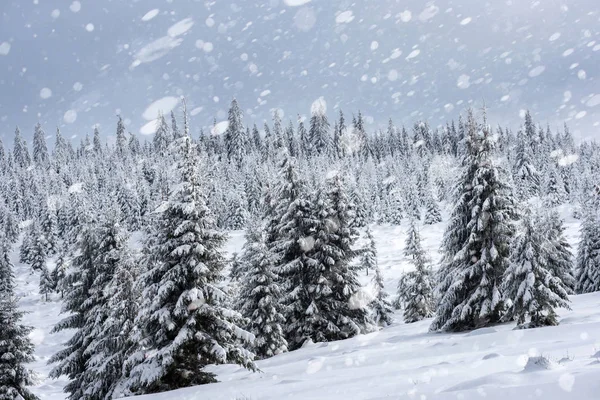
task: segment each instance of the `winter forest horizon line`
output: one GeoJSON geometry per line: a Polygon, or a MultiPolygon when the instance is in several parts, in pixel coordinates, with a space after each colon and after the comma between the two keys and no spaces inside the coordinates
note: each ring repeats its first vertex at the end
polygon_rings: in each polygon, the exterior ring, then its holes
{"type": "Polygon", "coordinates": [[[244,125],[242,111],[234,98],[229,109],[227,123],[216,124],[210,132],[193,138],[184,100],[182,114],[159,115],[153,140],[141,143],[136,135],[127,136],[124,121],[118,116],[114,146],[103,142],[97,129],[74,149],[57,128],[53,150],[49,151],[42,125],[36,125],[31,152],[17,127],[11,152],[0,142],[0,312],[0,348],[13,355],[0,365],[0,395],[37,399],[27,388],[34,379],[26,364],[33,360],[34,347],[27,335],[32,329],[22,324],[10,254],[17,248],[20,261],[40,276],[39,289],[45,301],[61,301],[65,315],[53,331],[73,330],[74,334],[51,359],[53,379],[64,375],[70,379],[64,390],[70,400],[103,400],[216,382],[218,377],[205,368],[213,364],[236,364],[257,372],[255,361],[300,348],[307,343],[342,340],[388,327],[393,321],[393,309],[401,310],[404,324],[431,318],[430,332],[463,332],[513,321],[519,329],[558,325],[557,308],[569,308],[570,295],[600,291],[600,148],[596,142],[576,142],[566,124],[559,132],[535,123],[528,111],[517,132],[502,126],[490,128],[484,111],[470,111],[441,129],[431,129],[426,122],[416,122],[411,128],[396,127],[390,119],[387,129],[368,133],[360,111],[348,121],[340,110],[332,125],[323,107],[313,107],[310,119],[284,124],[278,114],[261,128],[244,125]],[[377,263],[377,246],[370,227],[375,224],[399,225],[408,232],[404,246],[396,250],[409,259],[415,269],[404,274],[391,298],[384,289],[384,276],[377,263]],[[440,263],[435,265],[421,243],[420,225],[444,224],[440,263]],[[578,247],[573,250],[564,237],[564,222],[556,209],[564,204],[581,225],[578,247]],[[245,230],[243,251],[227,258],[224,249],[229,230],[245,230]],[[358,274],[370,274],[370,288],[361,285],[358,274]]]}

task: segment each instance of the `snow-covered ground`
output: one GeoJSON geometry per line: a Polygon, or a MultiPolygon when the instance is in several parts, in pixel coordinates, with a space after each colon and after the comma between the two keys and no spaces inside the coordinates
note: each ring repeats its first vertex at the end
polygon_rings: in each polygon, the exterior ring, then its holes
{"type": "MultiPolygon", "coordinates": [[[[514,331],[512,323],[461,334],[428,333],[429,320],[413,324],[403,324],[399,312],[396,324],[377,332],[338,342],[312,344],[302,349],[257,362],[262,372],[252,373],[231,365],[212,367],[221,383],[195,387],[138,398],[147,400],[188,399],[226,400],[333,399],[453,399],[492,399],[596,400],[600,398],[600,293],[572,297],[572,310],[559,310],[561,325],[557,327],[514,331]],[[537,356],[546,357],[547,362],[537,356]]],[[[22,309],[28,311],[24,322],[35,327],[31,335],[36,347],[36,361],[30,366],[39,373],[39,384],[32,390],[43,399],[65,399],[62,389],[67,379],[51,380],[47,376],[51,368],[46,362],[69,336],[69,332],[50,334],[52,327],[60,318],[60,301],[57,297],[46,303],[38,293],[39,276],[30,273],[30,267],[18,263],[18,248],[11,256],[15,266],[22,309]]],[[[393,295],[399,276],[411,268],[402,254],[406,226],[378,226],[373,229],[378,246],[378,260],[385,279],[386,290],[393,295]]],[[[444,227],[444,223],[421,228],[425,247],[435,262],[439,259],[438,250],[444,227]]],[[[569,212],[565,210],[568,240],[576,249],[579,222],[568,218],[569,212]]],[[[232,232],[226,249],[229,254],[240,250],[243,242],[243,232],[232,232]]],[[[362,281],[367,284],[370,277],[364,276],[362,281]]]]}

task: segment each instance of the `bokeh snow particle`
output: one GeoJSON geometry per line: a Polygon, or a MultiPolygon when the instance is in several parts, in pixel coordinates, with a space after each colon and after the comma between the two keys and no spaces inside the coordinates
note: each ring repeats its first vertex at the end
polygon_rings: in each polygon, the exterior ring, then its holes
{"type": "Polygon", "coordinates": [[[79,12],[81,9],[81,3],[78,1],[73,1],[69,7],[72,12],[75,13],[79,12]]]}
{"type": "Polygon", "coordinates": [[[600,105],[600,94],[597,94],[593,96],[588,100],[587,99],[586,105],[589,107],[595,107],[599,105],[600,105]]]}
{"type": "Polygon", "coordinates": [[[419,15],[419,20],[423,22],[427,21],[437,15],[439,11],[439,8],[433,4],[429,4],[419,15]]]}
{"type": "Polygon", "coordinates": [[[353,11],[349,10],[348,11],[344,11],[337,15],[334,21],[338,24],[351,23],[354,19],[353,11]]]}
{"type": "Polygon", "coordinates": [[[575,378],[572,374],[568,373],[563,373],[559,378],[559,382],[558,382],[561,389],[567,392],[571,392],[574,385],[575,379],[575,378]]]}
{"type": "Polygon", "coordinates": [[[156,119],[159,112],[162,112],[163,114],[167,114],[173,110],[179,102],[179,98],[171,96],[166,96],[162,98],[155,101],[148,105],[142,116],[147,120],[152,120],[156,119]]]}
{"type": "Polygon", "coordinates": [[[292,7],[296,7],[304,5],[311,2],[311,0],[284,0],[284,2],[287,6],[292,7]]]}
{"type": "Polygon", "coordinates": [[[294,16],[293,20],[295,25],[299,30],[304,31],[308,31],[312,29],[316,23],[316,15],[313,9],[309,7],[303,7],[298,10],[294,16]]]}
{"type": "Polygon", "coordinates": [[[50,88],[45,87],[40,90],[40,97],[43,99],[47,99],[51,97],[52,96],[52,92],[50,88]]]}
{"type": "Polygon", "coordinates": [[[457,87],[461,89],[466,89],[470,87],[470,78],[468,75],[464,74],[460,75],[457,81],[457,87]]]}
{"type": "Polygon", "coordinates": [[[71,124],[75,122],[77,118],[77,113],[75,110],[71,109],[67,111],[66,111],[63,117],[64,122],[68,124],[71,124]]]}
{"type": "Polygon", "coordinates": [[[149,11],[140,19],[145,22],[146,22],[151,20],[156,17],[159,13],[159,9],[153,9],[149,11]]]}
{"type": "Polygon", "coordinates": [[[194,24],[194,21],[190,18],[186,18],[184,19],[179,21],[168,28],[167,32],[168,36],[174,38],[182,35],[191,29],[194,24]]]}
{"type": "Polygon", "coordinates": [[[0,42],[0,56],[5,56],[9,54],[11,47],[10,43],[6,42],[2,42],[1,44],[0,42]]]}
{"type": "Polygon", "coordinates": [[[402,12],[399,15],[401,21],[406,23],[407,22],[411,21],[412,17],[412,13],[410,10],[406,10],[402,12]]]}
{"type": "Polygon", "coordinates": [[[545,66],[537,66],[530,70],[528,74],[530,78],[531,77],[536,77],[542,74],[545,70],[545,66]]]}

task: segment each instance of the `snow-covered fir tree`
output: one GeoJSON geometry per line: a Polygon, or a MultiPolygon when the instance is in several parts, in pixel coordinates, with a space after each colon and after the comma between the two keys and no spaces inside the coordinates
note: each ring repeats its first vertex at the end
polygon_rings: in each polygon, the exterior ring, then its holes
{"type": "Polygon", "coordinates": [[[427,191],[426,200],[426,208],[424,220],[425,225],[430,225],[438,223],[442,221],[441,211],[439,206],[435,200],[432,193],[429,191],[427,191]]]}
{"type": "Polygon", "coordinates": [[[361,259],[361,266],[365,269],[367,274],[371,271],[372,273],[373,299],[369,305],[372,314],[372,318],[375,323],[380,326],[389,326],[393,321],[393,311],[392,306],[388,299],[388,295],[384,288],[383,277],[377,261],[377,253],[376,244],[371,229],[367,227],[366,232],[367,246],[362,250],[361,259]]]}
{"type": "Polygon", "coordinates": [[[39,293],[44,296],[45,300],[48,301],[48,295],[54,292],[56,288],[56,283],[54,282],[52,273],[44,263],[41,268],[39,288],[39,293]]]}
{"type": "Polygon", "coordinates": [[[262,227],[256,223],[248,229],[241,259],[245,271],[241,277],[241,288],[239,294],[239,308],[242,314],[249,322],[245,327],[256,337],[252,346],[253,351],[259,358],[267,358],[287,351],[287,343],[283,329],[285,322],[280,301],[283,295],[278,276],[275,272],[276,260],[270,249],[266,245],[262,227]]]}
{"type": "Polygon", "coordinates": [[[576,292],[580,294],[600,291],[600,218],[597,211],[592,207],[584,214],[581,227],[581,239],[577,250],[576,271],[576,292]]]}
{"type": "Polygon", "coordinates": [[[30,232],[31,238],[29,253],[27,259],[27,261],[31,266],[34,271],[42,271],[46,269],[47,251],[48,246],[45,237],[41,231],[39,225],[36,223],[34,223],[30,232]]]}
{"type": "Polygon", "coordinates": [[[94,290],[99,290],[93,287],[97,274],[95,266],[98,243],[95,227],[92,223],[88,223],[79,236],[76,254],[72,263],[73,267],[63,280],[64,297],[62,311],[69,314],[54,326],[53,333],[69,329],[75,330],[73,336],[64,344],[64,348],[55,353],[49,360],[49,364],[56,364],[50,372],[50,377],[57,378],[63,375],[68,376],[69,382],[64,389],[70,400],[85,399],[86,387],[82,377],[86,370],[90,355],[86,354],[86,350],[93,339],[92,322],[93,315],[89,314],[94,305],[88,301],[94,290]]]}
{"type": "Polygon", "coordinates": [[[96,274],[88,301],[90,308],[86,324],[90,331],[91,340],[84,352],[84,356],[87,360],[85,369],[81,378],[84,388],[85,399],[101,399],[110,398],[123,376],[123,363],[133,347],[130,335],[137,311],[138,296],[134,288],[134,278],[137,274],[128,247],[128,237],[119,223],[120,218],[117,206],[113,205],[107,210],[105,220],[100,223],[96,233],[98,242],[97,255],[94,265],[96,274]]]}
{"type": "Polygon", "coordinates": [[[455,203],[442,243],[443,258],[439,274],[439,283],[437,289],[439,300],[435,317],[430,330],[461,331],[483,327],[500,321],[504,312],[504,301],[501,291],[502,278],[508,265],[510,248],[513,232],[514,206],[511,189],[507,182],[502,169],[496,163],[493,157],[494,141],[485,123],[482,127],[476,121],[471,110],[467,124],[467,138],[463,171],[455,189],[455,203]]]}
{"type": "Polygon", "coordinates": [[[9,258],[10,247],[1,233],[0,236],[0,358],[0,399],[11,400],[15,399],[30,400],[39,399],[25,387],[33,384],[33,373],[25,365],[34,361],[34,347],[29,337],[32,328],[22,325],[23,312],[18,309],[18,299],[15,295],[15,281],[13,267],[9,258]]]}
{"type": "Polygon", "coordinates": [[[240,164],[245,152],[245,130],[242,121],[242,112],[239,107],[237,100],[233,98],[228,113],[228,125],[224,135],[225,146],[228,158],[240,164]]]}
{"type": "Polygon", "coordinates": [[[556,277],[562,282],[568,294],[574,294],[575,290],[576,282],[574,274],[575,269],[571,247],[567,241],[564,232],[564,222],[556,210],[551,210],[542,215],[542,225],[541,229],[545,234],[547,242],[547,259],[546,261],[547,267],[552,273],[556,277]]]}
{"type": "Polygon", "coordinates": [[[525,328],[532,328],[558,324],[555,311],[557,307],[569,308],[568,289],[559,277],[555,275],[549,267],[550,254],[556,250],[545,236],[539,216],[533,215],[525,215],[522,221],[523,229],[516,237],[510,263],[505,273],[504,288],[506,298],[510,300],[511,305],[506,314],[505,319],[516,319],[519,326],[525,328]]]}
{"type": "Polygon", "coordinates": [[[141,279],[143,290],[140,310],[136,321],[140,328],[139,347],[128,359],[131,370],[127,385],[134,393],[152,393],[216,381],[215,375],[203,368],[209,364],[236,363],[255,370],[252,353],[241,346],[252,341],[252,335],[240,328],[244,321],[239,313],[224,307],[228,295],[219,286],[223,278],[224,258],[221,249],[225,240],[225,235],[217,230],[202,193],[198,177],[196,151],[188,135],[180,140],[181,155],[177,170],[180,182],[173,190],[165,209],[157,221],[148,257],[148,271],[142,274],[141,279]]]}
{"type": "Polygon", "coordinates": [[[404,254],[414,266],[414,270],[406,274],[405,287],[399,287],[406,293],[399,293],[398,297],[407,299],[404,308],[404,322],[409,323],[416,322],[432,316],[435,308],[433,294],[433,274],[429,265],[429,258],[422,246],[422,240],[414,220],[411,220],[404,250],[404,254]]]}

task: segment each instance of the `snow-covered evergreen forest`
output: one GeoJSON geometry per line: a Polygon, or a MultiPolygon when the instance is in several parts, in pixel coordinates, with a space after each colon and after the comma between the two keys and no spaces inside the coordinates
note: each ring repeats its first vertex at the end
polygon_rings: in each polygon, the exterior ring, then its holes
{"type": "Polygon", "coordinates": [[[220,381],[209,365],[234,364],[260,375],[257,362],[319,342],[332,342],[388,329],[391,324],[410,324],[427,319],[430,332],[465,332],[511,322],[521,329],[558,325],[560,309],[569,309],[572,295],[600,291],[599,150],[597,142],[576,142],[566,125],[557,130],[526,114],[523,126],[504,126],[487,120],[485,109],[468,111],[442,128],[431,128],[425,120],[399,127],[390,120],[386,131],[368,132],[360,111],[329,115],[316,102],[310,120],[282,120],[277,113],[261,127],[247,122],[235,98],[231,103],[227,124],[203,132],[189,125],[186,108],[160,116],[153,140],[140,142],[117,117],[115,146],[106,145],[98,130],[74,147],[58,129],[49,144],[43,127],[36,124],[31,147],[16,128],[13,143],[0,144],[0,317],[0,399],[36,399],[26,387],[34,382],[26,363],[33,361],[34,348],[17,307],[12,251],[39,281],[39,301],[61,303],[63,317],[52,330],[69,332],[68,339],[49,359],[52,378],[67,377],[66,398],[96,400],[159,392],[220,381]],[[414,268],[402,276],[391,297],[384,289],[385,273],[378,265],[373,226],[398,225],[406,234],[406,241],[392,250],[408,259],[414,268]],[[446,228],[438,255],[424,250],[420,230],[436,223],[446,228]],[[560,207],[580,222],[580,240],[573,249],[567,241],[560,207]],[[244,246],[231,257],[223,250],[230,231],[245,231],[244,246]]]}

